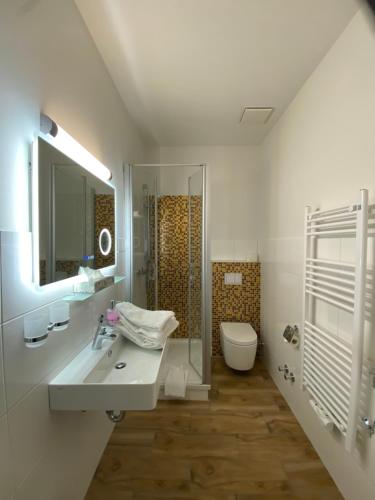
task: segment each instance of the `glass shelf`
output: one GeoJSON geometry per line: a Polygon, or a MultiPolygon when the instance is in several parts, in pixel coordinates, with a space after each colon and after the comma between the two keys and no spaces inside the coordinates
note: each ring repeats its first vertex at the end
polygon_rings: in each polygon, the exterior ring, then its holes
{"type": "MultiPolygon", "coordinates": [[[[98,290],[98,291],[90,293],[73,293],[64,297],[63,298],[62,300],[69,302],[83,302],[94,296],[95,294],[100,292],[102,290],[98,290]]],[[[102,289],[104,290],[121,282],[125,280],[125,276],[115,276],[114,278],[114,282],[109,285],[106,288],[102,289]]]]}

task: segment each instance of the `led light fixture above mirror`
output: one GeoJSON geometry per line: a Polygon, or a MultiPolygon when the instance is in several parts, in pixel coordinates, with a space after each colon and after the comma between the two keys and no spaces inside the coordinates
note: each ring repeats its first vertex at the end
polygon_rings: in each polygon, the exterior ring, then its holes
{"type": "Polygon", "coordinates": [[[112,177],[111,171],[89,152],[71,136],[59,125],[46,115],[41,114],[40,119],[40,129],[42,133],[53,138],[53,146],[69,157],[91,173],[104,181],[109,181],[112,177]]]}

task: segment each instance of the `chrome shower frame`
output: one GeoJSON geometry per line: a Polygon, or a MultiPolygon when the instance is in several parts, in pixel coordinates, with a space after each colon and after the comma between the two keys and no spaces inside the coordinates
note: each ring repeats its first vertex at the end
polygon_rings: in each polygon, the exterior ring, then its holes
{"type": "Polygon", "coordinates": [[[202,385],[211,385],[212,325],[211,313],[212,303],[212,279],[211,262],[209,246],[209,210],[207,186],[208,166],[206,163],[185,164],[163,163],[156,164],[130,164],[124,165],[125,219],[125,288],[126,300],[131,300],[133,293],[133,250],[132,246],[133,236],[133,213],[132,192],[133,170],[136,167],[201,167],[203,180],[203,201],[202,205],[203,209],[202,224],[202,323],[202,330],[201,334],[202,340],[202,385]]]}

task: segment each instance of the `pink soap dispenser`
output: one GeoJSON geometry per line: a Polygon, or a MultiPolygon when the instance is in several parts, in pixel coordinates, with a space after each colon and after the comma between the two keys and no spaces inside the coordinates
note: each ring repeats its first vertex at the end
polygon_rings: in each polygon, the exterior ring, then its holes
{"type": "Polygon", "coordinates": [[[107,323],[111,326],[113,326],[118,322],[119,318],[119,314],[115,308],[115,301],[113,300],[111,300],[111,306],[106,312],[106,317],[107,323]]]}

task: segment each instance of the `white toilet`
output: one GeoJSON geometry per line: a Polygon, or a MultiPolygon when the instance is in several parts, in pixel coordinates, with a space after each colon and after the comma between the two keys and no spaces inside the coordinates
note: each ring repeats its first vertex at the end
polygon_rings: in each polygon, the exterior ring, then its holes
{"type": "Polygon", "coordinates": [[[257,335],[253,328],[249,323],[229,322],[223,322],[220,324],[221,342],[221,346],[223,351],[226,364],[233,369],[244,371],[252,368],[254,364],[257,347],[257,335]]]}

